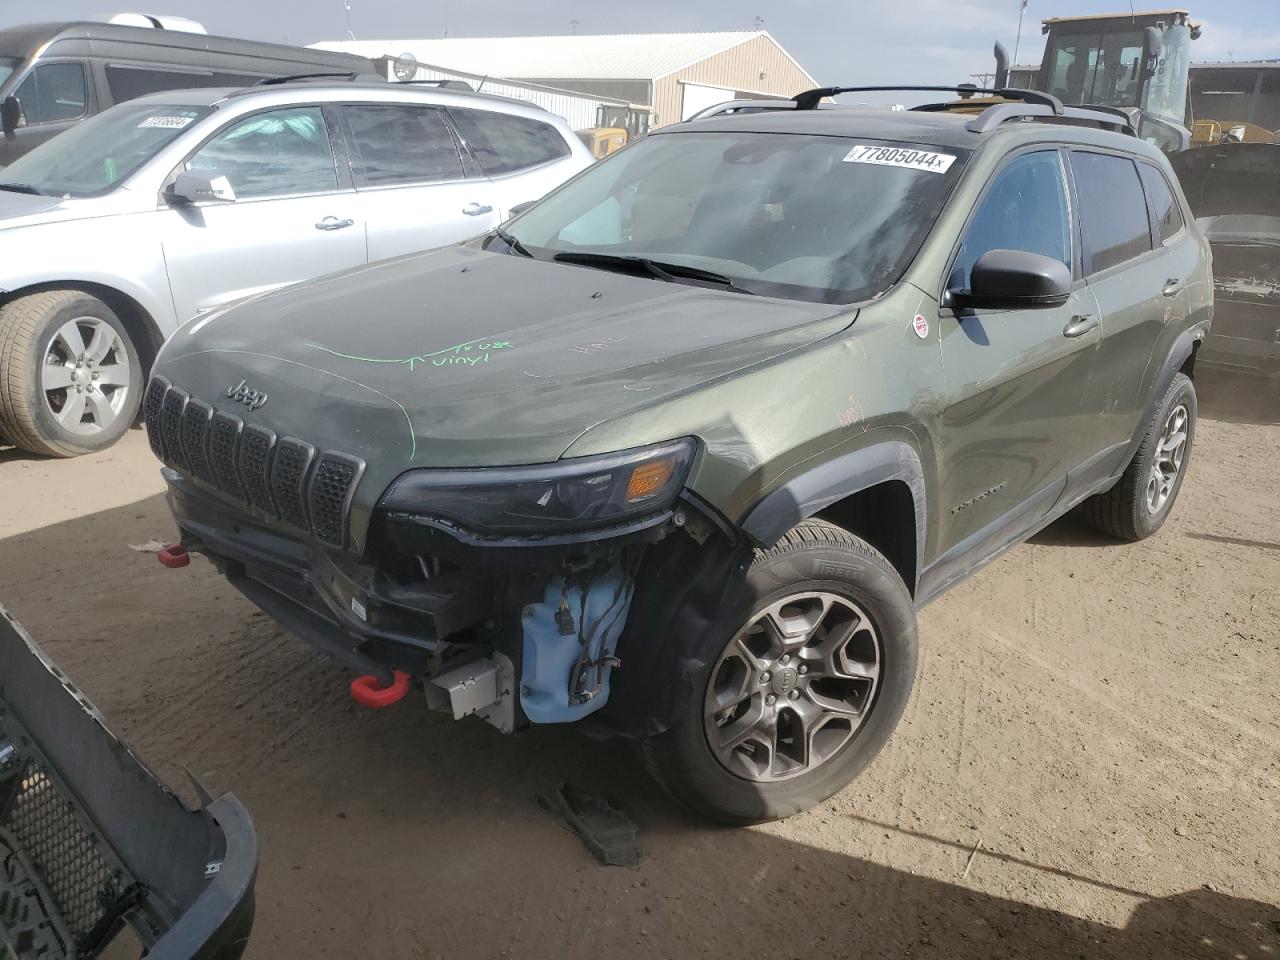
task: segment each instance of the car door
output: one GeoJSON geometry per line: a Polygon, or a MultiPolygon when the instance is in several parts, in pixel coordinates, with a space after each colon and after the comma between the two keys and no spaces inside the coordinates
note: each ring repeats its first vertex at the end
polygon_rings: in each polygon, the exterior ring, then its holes
{"type": "Polygon", "coordinates": [[[589,163],[576,157],[561,133],[554,125],[533,118],[487,110],[450,107],[449,112],[465,144],[472,152],[492,184],[492,193],[500,218],[504,220],[512,215],[512,209],[539,199],[568,179],[589,163]]]}
{"type": "Polygon", "coordinates": [[[0,139],[0,163],[7,165],[87,116],[91,109],[90,89],[85,66],[81,61],[52,61],[39,63],[31,70],[13,93],[21,108],[21,118],[12,138],[0,139]]]}
{"type": "Polygon", "coordinates": [[[1186,314],[1185,279],[1189,278],[1198,260],[1194,238],[1182,227],[1180,210],[1177,230],[1171,233],[1168,245],[1152,236],[1155,229],[1137,163],[1128,156],[1088,150],[1072,150],[1070,158],[1081,214],[1082,254],[1088,285],[1099,304],[1103,338],[1094,372],[1095,387],[1103,405],[1094,440],[1096,453],[1114,460],[1100,465],[1116,470],[1136,431],[1155,371],[1151,368],[1153,351],[1165,330],[1186,314]]]}
{"type": "Polygon", "coordinates": [[[365,226],[340,145],[337,149],[322,107],[313,105],[266,110],[235,120],[199,147],[185,163],[185,169],[208,171],[227,177],[235,193],[234,201],[170,206],[161,212],[161,237],[177,316],[181,322],[232,300],[366,263],[365,226]]]}
{"type": "Polygon", "coordinates": [[[490,184],[476,169],[467,174],[461,150],[441,107],[425,104],[355,103],[344,105],[342,109],[352,146],[352,164],[361,212],[367,223],[369,260],[376,261],[461,241],[493,228],[500,220],[490,184]]]}
{"type": "MultiPolygon", "coordinates": [[[[946,560],[960,562],[1011,542],[1050,510],[1065,487],[1065,477],[1081,456],[1098,410],[1091,391],[1091,370],[1100,338],[1095,304],[1085,284],[1078,279],[1066,305],[1031,309],[942,310],[940,318],[945,389],[937,439],[939,468],[939,544],[946,560]]],[[[1076,273],[1078,252],[1064,158],[1058,149],[1038,149],[1012,157],[993,177],[968,223],[949,272],[948,289],[967,289],[969,271],[981,255],[992,249],[1022,250],[1059,259],[1076,273]]]]}

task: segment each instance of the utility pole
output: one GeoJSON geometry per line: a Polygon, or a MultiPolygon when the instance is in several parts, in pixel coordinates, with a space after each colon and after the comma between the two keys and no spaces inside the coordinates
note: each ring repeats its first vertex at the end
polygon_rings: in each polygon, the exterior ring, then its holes
{"type": "Polygon", "coordinates": [[[571,35],[577,35],[577,29],[580,23],[580,20],[575,18],[569,21],[571,28],[571,35]]]}
{"type": "Polygon", "coordinates": [[[1023,24],[1023,19],[1026,11],[1029,5],[1029,0],[1021,0],[1017,32],[1013,57],[1010,67],[1018,65],[1018,55],[1023,24]]]}
{"type": "Polygon", "coordinates": [[[763,29],[765,22],[764,18],[758,15],[753,18],[752,28],[753,32],[758,32],[763,29]]]}
{"type": "Polygon", "coordinates": [[[350,0],[344,0],[346,27],[346,36],[348,40],[356,40],[351,28],[351,5],[350,0]]]}

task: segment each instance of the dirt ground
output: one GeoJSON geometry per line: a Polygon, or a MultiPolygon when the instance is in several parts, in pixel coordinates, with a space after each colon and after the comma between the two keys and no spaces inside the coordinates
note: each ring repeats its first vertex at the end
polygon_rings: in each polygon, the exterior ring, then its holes
{"type": "Polygon", "coordinates": [[[1202,380],[1202,418],[1190,474],[1171,520],[1157,538],[1134,546],[1106,543],[1069,520],[1058,523],[922,611],[922,671],[904,721],[885,752],[854,785],[817,809],[779,824],[734,831],[693,822],[648,781],[626,747],[547,727],[507,738],[478,721],[451,724],[415,699],[377,713],[355,706],[346,693],[348,674],[272,624],[198,559],[186,571],[167,571],[129,545],[173,538],[157,468],[139,431],[106,453],[73,461],[39,461],[0,448],[0,598],[170,783],[187,763],[215,792],[234,791],[252,811],[262,842],[257,917],[249,958],[735,957],[1145,957],[1280,958],[1280,506],[1280,404],[1259,407],[1256,387],[1202,380]],[[643,860],[637,868],[603,868],[534,799],[562,781],[615,798],[642,826],[643,860]]]}

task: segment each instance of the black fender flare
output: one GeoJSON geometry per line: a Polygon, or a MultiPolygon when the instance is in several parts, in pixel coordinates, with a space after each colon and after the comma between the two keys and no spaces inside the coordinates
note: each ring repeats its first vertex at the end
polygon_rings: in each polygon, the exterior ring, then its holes
{"type": "Polygon", "coordinates": [[[927,526],[926,489],[922,464],[918,453],[910,444],[900,440],[884,440],[840,455],[788,479],[757,502],[740,521],[741,530],[754,542],[766,547],[771,546],[796,524],[849,496],[891,480],[903,481],[910,490],[914,506],[915,532],[916,581],[924,557],[927,526]]]}
{"type": "Polygon", "coordinates": [[[1180,333],[1174,341],[1157,375],[1153,380],[1149,395],[1144,406],[1138,429],[1131,440],[1122,462],[1126,470],[1144,437],[1142,431],[1155,413],[1155,409],[1176,374],[1192,354],[1198,343],[1203,341],[1209,331],[1211,320],[1203,320],[1180,333]]]}

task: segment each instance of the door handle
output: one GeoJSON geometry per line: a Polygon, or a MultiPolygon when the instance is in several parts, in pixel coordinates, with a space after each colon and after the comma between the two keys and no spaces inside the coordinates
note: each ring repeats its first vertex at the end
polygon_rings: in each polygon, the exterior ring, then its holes
{"type": "Polygon", "coordinates": [[[1162,291],[1162,295],[1167,298],[1175,297],[1183,289],[1183,281],[1176,278],[1171,278],[1166,281],[1162,291]]]}
{"type": "Polygon", "coordinates": [[[1092,315],[1078,315],[1073,317],[1063,330],[1063,336],[1070,338],[1078,337],[1099,326],[1099,321],[1097,317],[1092,315]]]}
{"type": "Polygon", "coordinates": [[[326,216],[315,224],[316,229],[324,231],[334,231],[343,229],[354,225],[354,220],[350,219],[343,219],[333,216],[326,216]]]}
{"type": "Polygon", "coordinates": [[[472,216],[478,216],[492,212],[493,208],[492,205],[482,204],[473,202],[462,208],[461,212],[465,215],[472,216]]]}

